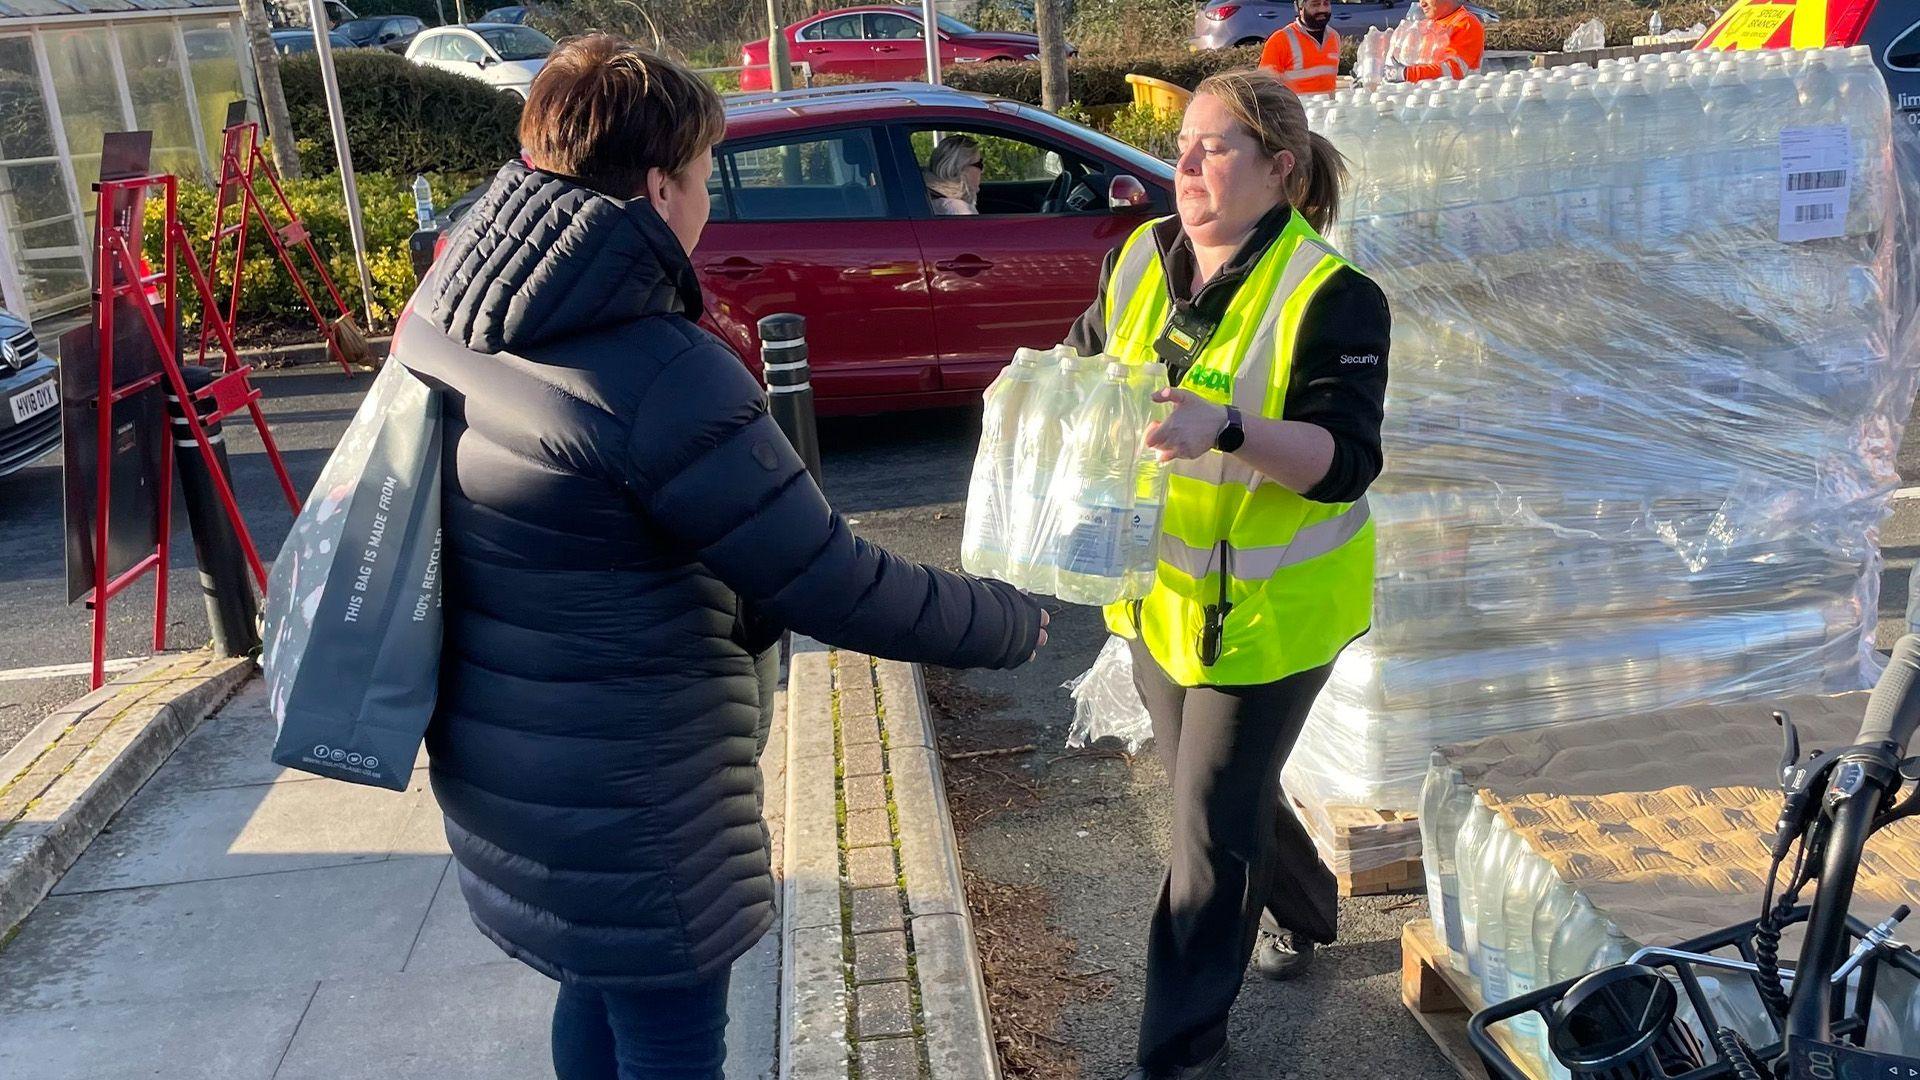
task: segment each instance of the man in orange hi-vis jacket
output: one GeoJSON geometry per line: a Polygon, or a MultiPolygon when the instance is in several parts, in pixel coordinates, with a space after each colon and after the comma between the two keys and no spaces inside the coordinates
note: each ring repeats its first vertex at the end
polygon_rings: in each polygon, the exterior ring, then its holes
{"type": "MultiPolygon", "coordinates": [[[[1457,0],[1421,0],[1422,9],[1428,18],[1446,33],[1446,43],[1432,61],[1406,65],[1400,75],[1406,82],[1417,82],[1442,78],[1459,79],[1479,69],[1485,44],[1485,30],[1480,20],[1457,0]]],[[[1395,72],[1390,67],[1389,79],[1395,72]]]]}
{"type": "Polygon", "coordinates": [[[1297,95],[1331,93],[1336,89],[1341,40],[1337,32],[1330,28],[1332,0],[1295,0],[1296,19],[1270,36],[1263,48],[1259,66],[1276,72],[1297,95]]]}

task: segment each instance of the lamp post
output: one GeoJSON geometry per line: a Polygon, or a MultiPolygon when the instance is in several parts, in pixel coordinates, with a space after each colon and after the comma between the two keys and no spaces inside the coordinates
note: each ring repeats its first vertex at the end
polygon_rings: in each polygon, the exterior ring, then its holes
{"type": "Polygon", "coordinates": [[[372,286],[367,258],[365,229],[330,40],[330,23],[322,0],[308,0],[324,92],[334,141],[358,275],[362,288],[363,308],[369,333],[373,322],[371,308],[372,286]]]}

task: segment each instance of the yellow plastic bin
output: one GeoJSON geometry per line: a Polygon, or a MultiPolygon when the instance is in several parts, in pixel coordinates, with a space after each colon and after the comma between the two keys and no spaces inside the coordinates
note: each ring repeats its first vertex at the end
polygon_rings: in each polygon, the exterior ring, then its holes
{"type": "Polygon", "coordinates": [[[1170,82],[1141,74],[1129,73],[1125,77],[1132,91],[1134,105],[1163,114],[1179,115],[1183,113],[1192,96],[1190,91],[1170,82]]]}

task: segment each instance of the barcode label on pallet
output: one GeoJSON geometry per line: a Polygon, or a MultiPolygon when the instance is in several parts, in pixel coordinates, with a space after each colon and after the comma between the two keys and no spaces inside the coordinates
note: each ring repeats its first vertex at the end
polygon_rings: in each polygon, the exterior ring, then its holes
{"type": "Polygon", "coordinates": [[[1781,186],[1778,236],[1782,242],[1799,242],[1840,237],[1844,232],[1850,196],[1852,154],[1849,129],[1842,125],[1826,125],[1817,127],[1783,129],[1780,134],[1781,186]]]}

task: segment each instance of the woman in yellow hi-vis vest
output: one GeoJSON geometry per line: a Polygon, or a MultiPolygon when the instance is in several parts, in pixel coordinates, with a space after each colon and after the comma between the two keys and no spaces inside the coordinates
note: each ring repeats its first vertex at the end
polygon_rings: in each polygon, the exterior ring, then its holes
{"type": "Polygon", "coordinates": [[[1105,352],[1129,364],[1165,363],[1172,386],[1157,395],[1175,408],[1147,437],[1172,469],[1156,585],[1146,600],[1108,608],[1109,629],[1132,640],[1135,672],[1173,792],[1173,852],[1149,935],[1146,994],[1134,1080],[1191,1080],[1214,1075],[1226,1053],[1226,1024],[1251,953],[1258,971],[1276,979],[1298,974],[1336,931],[1336,887],[1302,827],[1281,802],[1280,771],[1339,652],[1370,625],[1374,542],[1364,493],[1381,468],[1380,430],[1387,375],[1389,315],[1383,293],[1318,235],[1336,214],[1343,166],[1332,145],[1308,131],[1300,101],[1269,71],[1214,75],[1198,87],[1180,129],[1176,215],[1143,226],[1108,258],[1100,297],[1068,336],[1083,353],[1105,352]]]}

